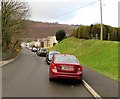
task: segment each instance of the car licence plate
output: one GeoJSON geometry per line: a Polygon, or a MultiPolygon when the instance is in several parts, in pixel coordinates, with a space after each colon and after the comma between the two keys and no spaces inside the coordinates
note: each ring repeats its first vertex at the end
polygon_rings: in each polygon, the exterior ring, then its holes
{"type": "Polygon", "coordinates": [[[73,67],[71,66],[62,66],[62,70],[73,70],[73,67]]]}

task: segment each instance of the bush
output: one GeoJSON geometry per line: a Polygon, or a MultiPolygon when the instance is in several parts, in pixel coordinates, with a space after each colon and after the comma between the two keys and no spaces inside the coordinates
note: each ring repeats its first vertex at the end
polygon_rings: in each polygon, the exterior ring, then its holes
{"type": "Polygon", "coordinates": [[[66,37],[66,32],[65,31],[61,29],[62,30],[58,30],[56,33],[56,40],[59,42],[66,37]]]}

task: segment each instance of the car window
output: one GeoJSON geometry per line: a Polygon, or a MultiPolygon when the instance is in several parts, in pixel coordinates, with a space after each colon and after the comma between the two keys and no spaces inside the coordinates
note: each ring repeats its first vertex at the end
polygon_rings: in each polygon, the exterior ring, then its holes
{"type": "Polygon", "coordinates": [[[54,52],[56,53],[49,53],[49,59],[52,60],[53,55],[58,54],[60,53],[58,52],[54,52]]]}
{"type": "Polygon", "coordinates": [[[71,56],[59,56],[59,55],[55,57],[55,62],[70,63],[79,63],[77,59],[75,58],[77,57],[71,56]]]}
{"type": "Polygon", "coordinates": [[[43,51],[46,51],[46,49],[43,49],[43,51]]]}
{"type": "Polygon", "coordinates": [[[47,51],[47,49],[41,49],[41,51],[47,51]]]}
{"type": "Polygon", "coordinates": [[[49,54],[49,60],[52,60],[53,54],[49,54]]]}
{"type": "Polygon", "coordinates": [[[49,55],[49,59],[52,60],[52,58],[55,53],[50,53],[49,55]]]}

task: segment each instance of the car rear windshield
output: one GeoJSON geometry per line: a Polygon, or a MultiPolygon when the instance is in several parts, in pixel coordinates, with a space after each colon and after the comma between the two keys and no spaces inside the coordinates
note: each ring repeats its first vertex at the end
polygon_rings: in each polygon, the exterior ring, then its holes
{"type": "Polygon", "coordinates": [[[41,51],[46,51],[46,49],[41,49],[41,51]]]}
{"type": "Polygon", "coordinates": [[[59,56],[56,56],[54,61],[57,63],[60,63],[58,62],[63,63],[79,63],[79,62],[76,57],[72,56],[63,56],[57,55],[59,56]]]}

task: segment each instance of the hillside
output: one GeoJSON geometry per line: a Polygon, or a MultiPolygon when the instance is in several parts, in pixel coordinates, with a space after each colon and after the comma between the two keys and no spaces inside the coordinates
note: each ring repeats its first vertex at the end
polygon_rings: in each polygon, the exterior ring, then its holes
{"type": "Polygon", "coordinates": [[[54,47],[49,50],[57,50],[61,52],[62,53],[66,53],[75,55],[79,60],[80,60],[81,64],[85,65],[90,68],[94,69],[112,78],[116,80],[118,80],[118,44],[119,42],[112,41],[108,41],[92,40],[82,40],[75,38],[69,38],[65,39],[54,47]]]}
{"type": "Polygon", "coordinates": [[[32,21],[28,20],[30,21],[27,21],[27,25],[30,26],[26,29],[25,33],[23,33],[22,37],[27,38],[45,38],[46,37],[55,35],[56,31],[60,29],[64,29],[67,34],[71,34],[72,33],[74,28],[76,28],[76,26],[74,26],[63,24],[58,24],[57,22],[55,23],[42,22],[38,22],[32,21]]]}

